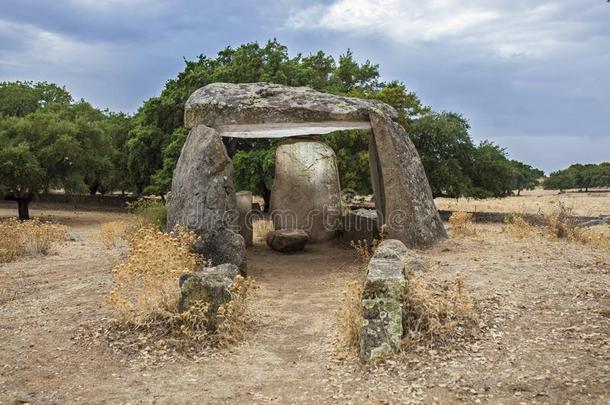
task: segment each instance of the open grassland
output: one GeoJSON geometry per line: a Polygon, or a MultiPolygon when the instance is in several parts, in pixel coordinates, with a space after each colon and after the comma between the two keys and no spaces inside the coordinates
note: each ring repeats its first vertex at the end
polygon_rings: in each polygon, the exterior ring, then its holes
{"type": "MultiPolygon", "coordinates": [[[[260,236],[248,254],[249,274],[259,286],[254,298],[255,313],[243,340],[224,349],[210,348],[188,358],[151,345],[130,341],[128,345],[106,334],[108,321],[119,316],[108,299],[112,288],[112,268],[126,257],[126,247],[115,239],[121,232],[119,222],[131,221],[127,214],[93,212],[35,211],[31,214],[69,227],[70,240],[55,247],[47,256],[24,256],[0,266],[0,403],[360,403],[558,403],[607,404],[610,399],[610,251],[604,246],[554,237],[548,232],[521,224],[468,224],[467,218],[457,218],[449,227],[450,238],[421,253],[430,269],[420,276],[430,287],[455,282],[457,272],[472,301],[478,318],[474,336],[438,348],[412,343],[403,355],[384,364],[361,366],[342,342],[342,290],[361,275],[353,250],[336,244],[309,246],[306,252],[284,255],[268,250],[260,236]]],[[[496,211],[524,211],[512,201],[535,201],[530,208],[559,197],[550,195],[475,202],[496,211]]],[[[579,215],[595,215],[593,201],[608,201],[608,197],[583,194],[566,194],[575,208],[587,206],[579,215]]],[[[1,208],[0,219],[15,213],[1,208]]],[[[269,225],[257,224],[257,229],[263,233],[269,225]]],[[[597,209],[608,214],[602,203],[597,209]]]]}
{"type": "Polygon", "coordinates": [[[514,196],[503,198],[493,198],[480,200],[464,198],[457,199],[443,198],[436,198],[435,202],[439,210],[519,213],[541,213],[546,214],[550,213],[560,205],[572,210],[573,215],[586,216],[610,215],[610,190],[603,191],[581,192],[574,190],[561,194],[557,191],[537,189],[530,191],[522,191],[520,196],[514,196]]]}

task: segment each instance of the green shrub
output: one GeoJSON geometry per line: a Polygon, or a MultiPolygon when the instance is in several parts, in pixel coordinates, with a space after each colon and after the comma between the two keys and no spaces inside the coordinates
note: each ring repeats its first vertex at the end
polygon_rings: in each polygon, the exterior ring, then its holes
{"type": "Polygon", "coordinates": [[[137,218],[137,223],[138,227],[149,225],[153,226],[161,230],[165,230],[167,221],[167,210],[165,205],[162,201],[154,199],[148,199],[142,198],[134,202],[127,203],[127,208],[128,212],[134,214],[137,218]]]}

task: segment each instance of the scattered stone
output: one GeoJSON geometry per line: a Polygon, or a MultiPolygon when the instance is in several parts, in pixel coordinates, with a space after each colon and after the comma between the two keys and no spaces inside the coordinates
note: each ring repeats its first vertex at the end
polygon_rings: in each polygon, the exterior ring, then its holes
{"type": "Polygon", "coordinates": [[[342,240],[348,244],[352,242],[356,243],[364,240],[370,246],[375,239],[379,239],[379,234],[378,213],[374,210],[361,208],[347,213],[343,218],[342,233],[342,240]]]}
{"type": "Polygon", "coordinates": [[[361,298],[362,320],[360,335],[360,359],[365,362],[386,357],[398,352],[403,332],[402,319],[402,303],[406,282],[404,270],[404,264],[401,258],[407,248],[399,241],[389,240],[381,243],[377,250],[381,252],[374,255],[369,263],[368,270],[361,298]]]}
{"type": "Polygon", "coordinates": [[[300,251],[304,249],[309,239],[308,234],[304,231],[299,229],[287,230],[280,230],[270,231],[267,235],[266,241],[268,246],[275,251],[286,253],[300,251]]]}
{"type": "Polygon", "coordinates": [[[427,268],[425,262],[421,256],[412,250],[406,247],[401,241],[393,239],[387,239],[380,244],[375,251],[373,258],[377,258],[388,259],[398,257],[403,263],[405,267],[405,275],[412,271],[418,272],[419,271],[425,271],[427,268]]]}
{"type": "Polygon", "coordinates": [[[180,288],[179,311],[183,312],[187,310],[196,302],[203,301],[209,304],[208,311],[208,329],[212,331],[216,329],[216,315],[220,306],[230,301],[231,299],[230,287],[234,280],[240,273],[239,268],[233,264],[223,264],[218,266],[207,268],[199,272],[193,274],[181,275],[179,282],[180,288]]]}

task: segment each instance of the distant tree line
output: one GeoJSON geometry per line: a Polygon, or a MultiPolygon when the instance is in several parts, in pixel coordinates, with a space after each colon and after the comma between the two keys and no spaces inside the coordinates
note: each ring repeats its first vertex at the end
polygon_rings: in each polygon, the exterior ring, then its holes
{"type": "MultiPolygon", "coordinates": [[[[50,83],[14,82],[0,83],[0,196],[18,202],[21,219],[28,217],[27,206],[35,194],[51,189],[62,189],[69,193],[120,191],[163,196],[170,190],[172,173],[188,133],[183,126],[184,105],[191,92],[213,82],[241,83],[262,81],[295,86],[307,86],[329,93],[384,101],[397,109],[399,119],[419,151],[435,196],[471,196],[475,197],[504,196],[535,187],[543,173],[523,163],[509,160],[504,149],[488,141],[474,144],[467,119],[457,113],[433,111],[402,83],[380,81],[379,66],[370,62],[358,63],[349,50],[337,59],[321,51],[308,56],[298,55],[289,57],[287,47],[272,39],[263,46],[250,42],[236,48],[226,47],[213,58],[202,55],[194,60],[185,60],[185,68],[175,78],[168,80],[160,95],[146,100],[134,116],[98,110],[83,100],[75,101],[66,89],[50,83]]],[[[253,140],[226,138],[224,142],[234,163],[236,188],[252,190],[268,201],[273,180],[275,150],[278,140],[266,139],[253,140]]],[[[364,194],[371,193],[368,164],[368,134],[364,131],[344,131],[323,136],[323,140],[334,149],[337,155],[342,187],[364,194]]]]}
{"type": "Polygon", "coordinates": [[[591,188],[610,188],[610,162],[604,162],[599,164],[574,164],[565,169],[553,172],[544,180],[543,187],[550,190],[555,190],[578,189],[587,191],[591,188]]]}

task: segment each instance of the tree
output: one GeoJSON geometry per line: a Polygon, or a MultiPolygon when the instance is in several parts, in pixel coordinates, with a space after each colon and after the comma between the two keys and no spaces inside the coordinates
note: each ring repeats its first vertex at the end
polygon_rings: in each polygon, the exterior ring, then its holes
{"type": "Polygon", "coordinates": [[[15,81],[17,82],[4,82],[0,83],[0,115],[22,117],[34,112],[48,104],[56,104],[67,105],[72,102],[72,96],[63,88],[51,83],[43,82],[36,83],[15,81]]]}
{"type": "Polygon", "coordinates": [[[587,191],[593,187],[610,187],[610,163],[604,162],[599,164],[574,164],[565,169],[553,172],[544,180],[543,185],[545,189],[558,190],[572,189],[576,188],[587,191]]]}
{"type": "Polygon", "coordinates": [[[124,194],[128,190],[132,189],[133,186],[128,175],[128,157],[127,142],[129,138],[129,134],[133,127],[133,119],[129,116],[125,114],[106,111],[106,119],[98,123],[100,129],[111,142],[111,153],[110,158],[112,165],[112,172],[110,177],[107,181],[100,185],[101,189],[100,191],[119,190],[124,194]]]}
{"type": "Polygon", "coordinates": [[[498,197],[503,197],[511,194],[513,189],[515,173],[510,161],[507,159],[505,150],[489,141],[482,141],[476,150],[474,156],[473,169],[471,177],[474,186],[472,195],[479,198],[498,197]]]}
{"type": "Polygon", "coordinates": [[[99,123],[105,119],[105,115],[84,101],[73,103],[70,95],[63,88],[46,83],[2,83],[0,94],[0,106],[6,107],[3,111],[4,115],[0,121],[0,192],[4,199],[17,201],[20,219],[24,220],[29,218],[29,203],[38,193],[52,189],[61,189],[68,193],[84,192],[94,183],[107,178],[114,169],[110,158],[112,147],[110,141],[99,127],[99,123]],[[14,96],[16,100],[7,100],[4,98],[14,96]],[[39,100],[34,104],[31,100],[39,100]]]}
{"type": "Polygon", "coordinates": [[[520,195],[521,190],[533,190],[539,183],[539,179],[544,176],[544,172],[531,166],[515,160],[511,160],[512,167],[515,173],[515,184],[513,188],[517,189],[517,195],[520,195]]]}
{"type": "Polygon", "coordinates": [[[160,128],[153,126],[136,125],[129,133],[129,139],[126,146],[128,154],[127,165],[130,181],[135,187],[137,194],[142,194],[144,190],[150,183],[150,179],[161,166],[162,160],[161,151],[163,150],[164,134],[160,128]]]}
{"type": "Polygon", "coordinates": [[[356,193],[364,195],[372,193],[372,187],[370,178],[368,146],[369,142],[369,134],[362,131],[341,131],[322,136],[322,141],[331,147],[336,154],[341,186],[344,189],[354,190],[356,193]]]}
{"type": "Polygon", "coordinates": [[[8,200],[16,201],[18,204],[18,212],[20,220],[29,220],[29,214],[28,205],[37,191],[43,186],[44,172],[34,154],[31,152],[27,143],[20,143],[16,145],[2,145],[0,152],[0,173],[2,173],[0,180],[0,193],[8,200]]]}
{"type": "Polygon", "coordinates": [[[461,115],[453,113],[435,113],[431,112],[416,119],[409,125],[409,133],[421,157],[434,196],[458,197],[463,195],[470,196],[473,191],[473,183],[471,176],[473,169],[476,148],[471,139],[469,133],[470,125],[461,115]]]}
{"type": "Polygon", "coordinates": [[[238,190],[248,190],[263,197],[265,206],[264,211],[269,213],[271,191],[275,170],[275,154],[276,150],[275,146],[264,149],[260,149],[245,151],[246,150],[238,151],[233,158],[235,183],[238,190]]]}

